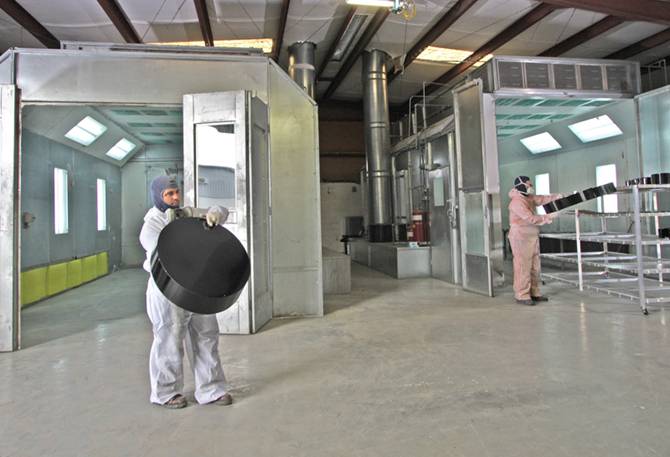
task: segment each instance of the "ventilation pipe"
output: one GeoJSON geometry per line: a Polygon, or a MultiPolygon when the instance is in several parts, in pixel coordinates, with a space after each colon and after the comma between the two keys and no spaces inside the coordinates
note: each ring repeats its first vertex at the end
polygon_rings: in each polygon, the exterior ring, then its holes
{"type": "Polygon", "coordinates": [[[311,42],[296,42],[289,47],[289,62],[288,73],[293,80],[304,89],[307,94],[313,99],[315,99],[315,79],[316,75],[315,66],[315,51],[316,45],[311,42]]]}
{"type": "Polygon", "coordinates": [[[372,242],[386,242],[393,241],[391,197],[390,126],[387,80],[388,64],[391,56],[380,50],[373,50],[363,53],[363,68],[362,72],[363,92],[365,141],[369,191],[368,218],[368,239],[372,242]]]}

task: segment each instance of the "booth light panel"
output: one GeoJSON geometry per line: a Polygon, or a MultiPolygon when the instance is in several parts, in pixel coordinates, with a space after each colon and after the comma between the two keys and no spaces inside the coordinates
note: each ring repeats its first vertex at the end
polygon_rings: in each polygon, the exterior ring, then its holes
{"type": "MultiPolygon", "coordinates": [[[[214,47],[251,49],[259,49],[268,54],[272,52],[273,46],[273,38],[258,38],[256,39],[248,39],[214,40],[214,47]]],[[[176,46],[184,46],[203,47],[205,46],[205,42],[201,40],[195,41],[186,41],[162,42],[150,43],[155,45],[176,46]]]]}
{"type": "Polygon", "coordinates": [[[106,131],[107,127],[89,116],[86,116],[70,130],[65,135],[65,137],[84,146],[88,146],[92,143],[106,131]]]}
{"type": "Polygon", "coordinates": [[[135,149],[136,145],[130,141],[125,138],[121,138],[106,154],[106,155],[119,161],[124,159],[131,151],[135,149]]]}
{"type": "Polygon", "coordinates": [[[557,150],[563,148],[554,138],[551,134],[547,132],[543,132],[543,133],[529,137],[521,139],[522,144],[533,154],[537,154],[557,150]]]}
{"type": "Polygon", "coordinates": [[[596,141],[621,135],[623,134],[622,130],[612,121],[610,117],[606,115],[602,115],[597,117],[573,124],[569,125],[569,129],[579,138],[581,142],[586,143],[596,141]]]}

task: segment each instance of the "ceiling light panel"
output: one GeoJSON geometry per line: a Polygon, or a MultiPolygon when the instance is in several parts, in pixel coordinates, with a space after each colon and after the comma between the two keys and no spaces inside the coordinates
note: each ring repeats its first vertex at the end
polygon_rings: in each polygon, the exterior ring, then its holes
{"type": "Polygon", "coordinates": [[[558,150],[562,148],[562,147],[549,132],[544,132],[537,135],[521,139],[522,144],[533,154],[538,154],[558,150]]]}
{"type": "MultiPolygon", "coordinates": [[[[416,60],[457,64],[467,60],[472,54],[472,52],[463,50],[441,47],[433,46],[429,46],[420,53],[416,60]]],[[[493,56],[489,54],[475,63],[474,66],[478,67],[482,65],[492,58],[493,56]]]]}
{"type": "Polygon", "coordinates": [[[612,121],[610,117],[606,115],[602,115],[597,117],[573,124],[568,126],[571,131],[579,138],[582,143],[587,143],[618,136],[623,134],[622,130],[612,121]]]}
{"type": "Polygon", "coordinates": [[[106,155],[114,159],[121,161],[131,152],[136,148],[135,144],[125,138],[121,138],[109,151],[107,151],[106,155]]]}
{"type": "Polygon", "coordinates": [[[107,130],[106,126],[89,116],[84,118],[65,134],[65,137],[84,146],[89,146],[107,130]]]}
{"type": "MultiPolygon", "coordinates": [[[[258,49],[267,54],[272,53],[273,42],[273,38],[258,38],[256,39],[214,40],[214,47],[247,49],[258,49]]],[[[169,46],[202,47],[206,46],[204,41],[174,41],[172,42],[156,42],[150,44],[169,46]]]]}

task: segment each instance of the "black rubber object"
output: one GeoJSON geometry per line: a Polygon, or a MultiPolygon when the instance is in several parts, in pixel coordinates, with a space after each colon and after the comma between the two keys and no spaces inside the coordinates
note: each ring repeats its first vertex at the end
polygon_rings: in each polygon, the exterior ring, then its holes
{"type": "Polygon", "coordinates": [[[193,218],[180,218],[168,224],[160,233],[157,246],[151,257],[151,274],[156,284],[166,298],[176,305],[188,311],[200,314],[214,314],[225,310],[236,302],[250,276],[250,260],[244,247],[234,235],[222,226],[208,227],[203,219],[193,218]]]}
{"type": "Polygon", "coordinates": [[[614,193],[617,191],[616,187],[612,182],[607,184],[587,189],[581,192],[577,192],[575,193],[548,203],[542,206],[547,214],[559,211],[571,206],[579,204],[591,199],[614,193]]]}
{"type": "Polygon", "coordinates": [[[651,175],[651,184],[670,184],[670,173],[657,173],[651,175]]]}
{"type": "Polygon", "coordinates": [[[393,242],[393,229],[392,225],[388,224],[374,224],[368,226],[368,242],[393,242]]]}

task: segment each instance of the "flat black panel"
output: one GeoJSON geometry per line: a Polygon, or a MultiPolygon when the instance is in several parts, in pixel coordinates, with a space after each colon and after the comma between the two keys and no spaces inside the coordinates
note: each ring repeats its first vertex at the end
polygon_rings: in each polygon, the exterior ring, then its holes
{"type": "Polygon", "coordinates": [[[558,89],[577,89],[576,71],[576,67],[574,65],[556,64],[553,67],[555,83],[555,87],[558,89]]]}
{"type": "Polygon", "coordinates": [[[580,65],[579,67],[580,71],[582,90],[603,90],[603,80],[602,69],[600,66],[588,65],[580,65]]]}
{"type": "Polygon", "coordinates": [[[514,88],[523,88],[522,63],[520,62],[508,62],[502,61],[498,63],[499,82],[501,87],[514,88]]]}

